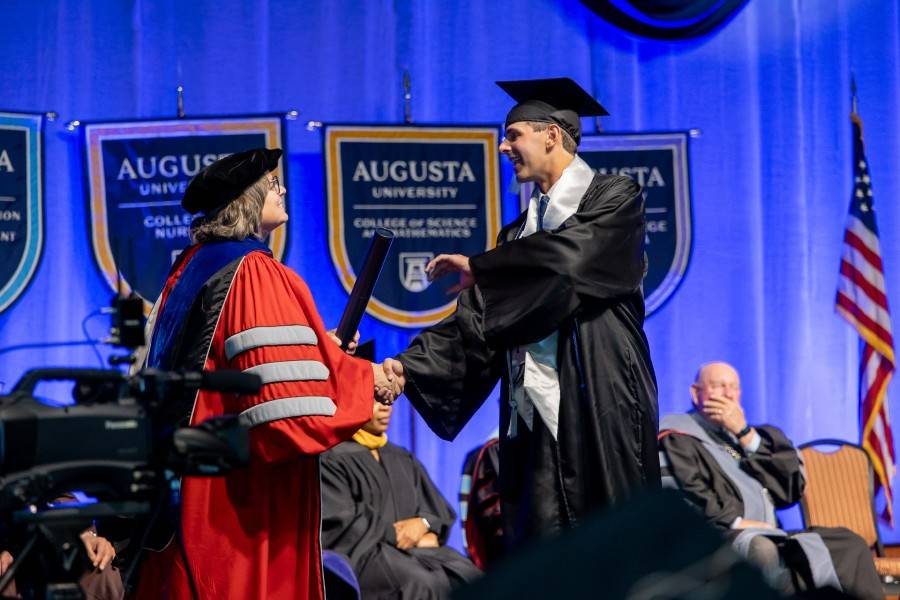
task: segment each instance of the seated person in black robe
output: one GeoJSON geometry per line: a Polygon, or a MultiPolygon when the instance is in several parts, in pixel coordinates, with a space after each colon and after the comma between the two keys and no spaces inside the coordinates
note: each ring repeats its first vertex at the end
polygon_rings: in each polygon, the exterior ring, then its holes
{"type": "Polygon", "coordinates": [[[691,388],[694,410],[687,414],[668,415],[661,421],[660,454],[664,486],[681,488],[690,502],[698,507],[713,524],[721,528],[738,553],[760,567],[768,581],[777,589],[787,594],[827,586],[835,587],[854,597],[874,600],[883,598],[882,587],[874,566],[870,550],[862,538],[845,528],[814,528],[790,533],[780,530],[774,509],[787,507],[801,500],[805,484],[801,456],[781,430],[769,425],[754,427],[748,425],[741,405],[740,381],[737,371],[727,363],[715,362],[701,367],[691,388]]]}
{"type": "Polygon", "coordinates": [[[456,551],[443,545],[456,518],[455,512],[441,495],[418,460],[406,450],[387,442],[386,432],[393,408],[376,402],[373,417],[350,441],[342,443],[321,455],[322,499],[322,547],[347,555],[356,574],[364,599],[395,598],[422,600],[448,597],[452,587],[477,577],[480,572],[471,562],[456,551]]]}

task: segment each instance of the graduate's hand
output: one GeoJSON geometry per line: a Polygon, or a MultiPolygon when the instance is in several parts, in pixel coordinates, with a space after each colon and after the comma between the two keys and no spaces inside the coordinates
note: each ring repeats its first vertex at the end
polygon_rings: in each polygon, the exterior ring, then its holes
{"type": "Polygon", "coordinates": [[[112,562],[116,555],[115,550],[111,543],[105,538],[95,534],[91,528],[83,532],[80,536],[86,548],[88,558],[94,567],[102,571],[112,562]]]}
{"type": "Polygon", "coordinates": [[[371,363],[374,379],[374,397],[376,401],[386,405],[391,405],[402,392],[402,385],[396,379],[393,374],[387,373],[383,366],[377,363],[371,363]]]}
{"type": "Polygon", "coordinates": [[[703,401],[702,412],[709,421],[715,424],[723,427],[729,431],[736,434],[746,427],[747,423],[743,409],[738,402],[719,396],[710,396],[703,401]]]}
{"type": "Polygon", "coordinates": [[[419,541],[416,545],[417,548],[435,548],[439,547],[439,541],[437,535],[433,532],[427,532],[419,541]]]}
{"type": "Polygon", "coordinates": [[[405,389],[406,381],[403,365],[395,359],[388,358],[383,362],[382,367],[387,377],[392,377],[399,390],[397,393],[398,396],[405,389]]]}
{"type": "MultiPolygon", "coordinates": [[[[357,349],[360,336],[359,332],[357,331],[354,336],[354,337],[348,344],[348,346],[345,352],[349,355],[354,355],[357,349]]],[[[336,343],[340,348],[341,344],[341,340],[336,335],[336,329],[331,329],[326,332],[330,339],[336,343]]]]}
{"type": "Polygon", "coordinates": [[[395,530],[398,548],[404,550],[416,547],[419,542],[422,538],[428,532],[422,519],[418,517],[414,517],[396,522],[393,525],[395,530]]]}
{"type": "Polygon", "coordinates": [[[473,286],[475,282],[472,274],[468,257],[458,254],[441,254],[430,261],[426,266],[425,271],[430,282],[449,273],[459,273],[459,283],[449,288],[448,293],[456,293],[473,286]]]}

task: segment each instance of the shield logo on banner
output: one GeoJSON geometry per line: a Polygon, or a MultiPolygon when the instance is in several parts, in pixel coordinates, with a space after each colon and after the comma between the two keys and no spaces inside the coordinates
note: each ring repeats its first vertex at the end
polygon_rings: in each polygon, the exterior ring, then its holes
{"type": "Polygon", "coordinates": [[[0,113],[0,313],[8,308],[22,293],[30,282],[39,262],[43,245],[42,149],[42,115],[0,113]]]}
{"type": "MultiPolygon", "coordinates": [[[[644,246],[650,265],[643,284],[647,317],[659,309],[673,294],[684,277],[690,258],[692,233],[688,149],[688,134],[683,132],[642,134],[607,134],[584,137],[577,153],[598,173],[630,176],[642,187],[645,199],[646,238],[644,246]]],[[[522,207],[526,207],[532,189],[530,185],[521,188],[522,207]]]]}
{"type": "MultiPolygon", "coordinates": [[[[279,116],[238,118],[91,124],[85,126],[89,197],[93,247],[96,260],[108,283],[115,290],[118,283],[117,271],[121,272],[124,291],[135,290],[144,300],[147,313],[161,291],[171,266],[181,251],[190,244],[189,232],[193,217],[181,208],[180,201],[190,181],[201,169],[224,156],[258,147],[282,147],[282,124],[279,116]]],[[[270,236],[269,243],[276,258],[282,258],[286,243],[285,228],[279,228],[270,236]]],[[[286,182],[283,158],[276,176],[286,182]]]]}
{"type": "Polygon", "coordinates": [[[325,149],[330,252],[342,286],[350,293],[357,277],[354,270],[361,266],[375,229],[381,226],[394,232],[394,241],[367,309],[373,317],[397,326],[415,328],[432,324],[454,312],[456,300],[446,292],[455,282],[451,276],[434,282],[428,282],[424,269],[430,259],[439,254],[478,254],[494,246],[500,223],[499,184],[498,127],[336,126],[326,127],[324,141],[325,149]]]}

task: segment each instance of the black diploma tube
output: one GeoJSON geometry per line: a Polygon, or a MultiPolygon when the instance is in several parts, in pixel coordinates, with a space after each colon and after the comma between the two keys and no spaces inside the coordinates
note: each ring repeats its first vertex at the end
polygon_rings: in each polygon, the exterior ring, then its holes
{"type": "Polygon", "coordinates": [[[336,331],[337,336],[341,342],[341,348],[346,350],[350,341],[352,341],[381,271],[395,234],[388,229],[376,228],[372,241],[345,308],[336,331]]]}

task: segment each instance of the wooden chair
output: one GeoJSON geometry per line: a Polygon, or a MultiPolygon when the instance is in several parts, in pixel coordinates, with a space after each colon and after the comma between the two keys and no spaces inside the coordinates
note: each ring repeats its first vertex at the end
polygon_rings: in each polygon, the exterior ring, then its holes
{"type": "Polygon", "coordinates": [[[805,526],[845,527],[861,536],[873,550],[876,569],[883,582],[885,595],[900,595],[900,558],[886,557],[877,529],[874,502],[874,475],[869,456],[862,447],[842,440],[821,439],[809,442],[799,447],[806,468],[806,488],[800,505],[805,526]],[[819,448],[831,448],[830,452],[819,448]]]}

